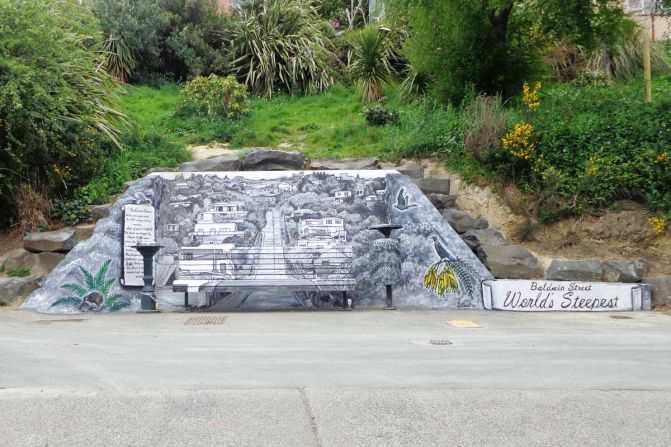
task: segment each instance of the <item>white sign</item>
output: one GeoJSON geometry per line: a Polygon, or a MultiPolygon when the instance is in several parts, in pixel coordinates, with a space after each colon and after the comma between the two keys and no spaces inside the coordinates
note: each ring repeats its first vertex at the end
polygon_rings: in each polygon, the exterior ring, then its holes
{"type": "Polygon", "coordinates": [[[124,263],[123,267],[124,279],[124,285],[129,286],[141,286],[144,284],[143,279],[143,258],[135,247],[140,243],[148,243],[155,242],[155,210],[153,206],[149,205],[133,205],[129,204],[124,206],[124,228],[123,249],[124,263]]]}
{"type": "Polygon", "coordinates": [[[485,309],[492,309],[516,311],[571,311],[576,312],[649,310],[649,286],[642,284],[605,283],[597,282],[582,282],[539,280],[488,280],[483,282],[483,302],[485,309]]]}

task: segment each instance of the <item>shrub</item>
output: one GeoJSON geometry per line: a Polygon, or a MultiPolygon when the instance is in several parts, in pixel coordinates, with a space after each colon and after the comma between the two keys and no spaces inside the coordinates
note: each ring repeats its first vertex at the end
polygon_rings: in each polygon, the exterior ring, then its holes
{"type": "Polygon", "coordinates": [[[211,116],[216,116],[230,118],[235,118],[243,114],[248,113],[251,108],[248,100],[247,89],[246,85],[238,83],[234,76],[220,77],[212,74],[207,77],[198,76],[188,83],[183,88],[182,93],[185,98],[185,107],[193,105],[200,114],[211,116]]]}
{"type": "Polygon", "coordinates": [[[44,190],[36,190],[29,183],[19,184],[16,197],[17,215],[17,225],[20,235],[26,232],[39,231],[43,231],[47,229],[49,223],[48,219],[52,204],[47,197],[44,190]]]}
{"type": "Polygon", "coordinates": [[[30,275],[30,270],[26,268],[22,267],[14,269],[13,269],[7,272],[8,276],[13,277],[25,277],[30,275]]]}
{"type": "Polygon", "coordinates": [[[464,109],[464,114],[466,122],[465,143],[465,149],[474,158],[479,161],[484,161],[494,153],[502,151],[502,139],[506,130],[506,116],[500,97],[477,96],[473,102],[467,105],[464,109]]]}
{"type": "Polygon", "coordinates": [[[243,3],[235,9],[230,48],[233,58],[233,70],[240,81],[246,83],[252,91],[270,98],[278,89],[290,93],[311,93],[325,90],[334,82],[327,62],[332,56],[331,51],[332,47],[327,34],[328,25],[321,20],[311,2],[296,0],[253,0],[243,3]]]}
{"type": "Polygon", "coordinates": [[[369,26],[358,32],[353,42],[351,62],[349,68],[350,75],[362,96],[363,101],[373,101],[381,99],[384,94],[382,87],[391,79],[392,69],[390,62],[391,48],[383,30],[373,26],[369,26]]]}
{"type": "Polygon", "coordinates": [[[101,68],[105,60],[95,47],[99,42],[94,18],[85,6],[73,1],[53,2],[46,0],[7,0],[0,3],[0,73],[0,177],[0,206],[5,211],[0,218],[0,225],[6,225],[16,214],[18,184],[29,182],[42,185],[48,195],[88,181],[96,172],[101,160],[116,152],[115,144],[123,118],[116,108],[116,82],[101,68]]]}
{"type": "Polygon", "coordinates": [[[393,124],[398,122],[399,118],[399,112],[387,109],[382,104],[376,104],[376,105],[364,108],[362,113],[364,116],[368,125],[375,126],[382,126],[390,123],[393,124]]]}
{"type": "Polygon", "coordinates": [[[93,202],[89,187],[85,186],[75,190],[71,197],[67,198],[58,198],[53,200],[53,206],[51,212],[51,218],[54,220],[60,220],[64,225],[73,226],[81,222],[90,220],[91,216],[90,206],[93,202]]]}

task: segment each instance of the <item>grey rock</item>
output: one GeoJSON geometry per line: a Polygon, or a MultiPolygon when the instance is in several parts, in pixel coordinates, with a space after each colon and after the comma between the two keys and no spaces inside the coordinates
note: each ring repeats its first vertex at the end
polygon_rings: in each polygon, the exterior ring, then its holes
{"type": "Polygon", "coordinates": [[[62,252],[66,252],[72,249],[76,243],[75,230],[72,228],[63,228],[65,229],[47,232],[39,232],[31,233],[25,236],[23,241],[24,249],[33,252],[54,252],[58,251],[62,252]]]}
{"type": "Polygon", "coordinates": [[[474,229],[466,231],[462,236],[462,239],[466,240],[471,241],[480,245],[506,245],[507,243],[502,233],[496,229],[490,228],[485,228],[483,229],[474,229]]]}
{"type": "Polygon", "coordinates": [[[310,165],[310,169],[315,170],[365,170],[378,169],[381,167],[378,158],[372,158],[356,159],[350,158],[348,159],[331,159],[313,160],[310,165]]]}
{"type": "Polygon", "coordinates": [[[462,239],[471,250],[478,258],[483,264],[486,264],[487,257],[486,254],[482,248],[480,243],[475,240],[470,238],[466,238],[462,234],[462,239]]]}
{"type": "Polygon", "coordinates": [[[127,190],[134,184],[135,180],[130,180],[123,183],[123,191],[125,192],[127,190]]]}
{"type": "Polygon", "coordinates": [[[289,152],[278,150],[266,149],[262,149],[251,152],[244,156],[242,164],[245,171],[266,171],[289,170],[299,170],[303,169],[306,161],[304,157],[298,152],[289,152]]]}
{"type": "Polygon", "coordinates": [[[420,165],[416,163],[412,162],[407,162],[395,168],[397,171],[414,179],[422,179],[424,175],[424,168],[420,165]]]}
{"type": "Polygon", "coordinates": [[[431,202],[438,210],[442,210],[450,208],[457,208],[456,199],[457,201],[457,196],[453,195],[439,194],[428,194],[428,197],[431,202]]]}
{"type": "Polygon", "coordinates": [[[39,288],[42,282],[43,278],[41,275],[30,275],[22,278],[14,277],[0,278],[0,300],[10,304],[20,300],[26,297],[35,290],[39,288]]]}
{"type": "Polygon", "coordinates": [[[645,274],[646,266],[646,262],[643,260],[635,260],[633,261],[606,261],[603,266],[603,280],[609,282],[635,283],[640,282],[645,274]]]}
{"type": "Polygon", "coordinates": [[[33,274],[45,275],[52,271],[65,257],[63,253],[51,252],[34,253],[21,249],[17,249],[9,252],[4,261],[4,266],[6,271],[22,269],[27,269],[33,274]]]}
{"type": "Polygon", "coordinates": [[[596,260],[553,260],[550,265],[546,273],[546,279],[553,280],[578,281],[602,281],[604,266],[603,262],[596,260]]]}
{"type": "Polygon", "coordinates": [[[671,305],[671,275],[649,278],[644,281],[649,284],[650,284],[652,297],[652,305],[655,307],[671,305]]]}
{"type": "Polygon", "coordinates": [[[395,163],[387,162],[383,162],[381,163],[380,164],[380,169],[389,170],[394,170],[397,168],[397,164],[395,163]]]}
{"type": "Polygon", "coordinates": [[[181,164],[178,169],[181,172],[217,171],[222,171],[226,172],[231,171],[239,171],[242,167],[242,162],[237,156],[221,156],[207,159],[197,160],[181,164]]]}
{"type": "Polygon", "coordinates": [[[432,178],[416,179],[415,182],[419,187],[425,194],[444,194],[446,195],[450,193],[450,180],[448,179],[432,178]]]}
{"type": "Polygon", "coordinates": [[[93,234],[96,224],[81,224],[74,227],[75,231],[75,235],[77,242],[89,239],[93,234]]]}
{"type": "Polygon", "coordinates": [[[455,209],[446,209],[441,212],[443,216],[458,233],[462,234],[469,230],[478,229],[483,229],[488,227],[488,222],[483,218],[475,219],[466,213],[455,209]]]}
{"type": "Polygon", "coordinates": [[[156,167],[154,168],[150,168],[150,169],[146,171],[145,176],[153,173],[168,172],[172,172],[177,171],[177,168],[171,167],[156,167]]]}
{"type": "Polygon", "coordinates": [[[105,204],[101,205],[91,205],[91,217],[94,222],[96,222],[101,219],[108,217],[111,204],[105,204]]]}
{"type": "Polygon", "coordinates": [[[491,272],[495,278],[514,279],[533,279],[542,277],[543,272],[539,261],[530,251],[519,245],[483,245],[481,246],[487,257],[487,265],[491,272]]]}

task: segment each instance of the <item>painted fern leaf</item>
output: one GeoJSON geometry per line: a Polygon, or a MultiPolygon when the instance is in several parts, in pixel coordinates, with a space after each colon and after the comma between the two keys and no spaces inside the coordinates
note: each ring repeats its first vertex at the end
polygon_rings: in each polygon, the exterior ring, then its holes
{"type": "Polygon", "coordinates": [[[103,283],[101,289],[102,294],[106,297],[109,293],[113,284],[115,283],[116,279],[117,278],[111,278],[103,283]]]}
{"type": "Polygon", "coordinates": [[[70,296],[68,297],[60,298],[53,302],[50,307],[53,307],[59,305],[71,305],[78,306],[80,305],[82,301],[81,297],[70,296]]]}
{"type": "Polygon", "coordinates": [[[80,266],[81,271],[84,276],[86,285],[87,286],[89,290],[96,290],[96,284],[95,279],[91,273],[86,269],[84,267],[80,266]]]}
{"type": "Polygon", "coordinates": [[[105,304],[110,311],[116,311],[121,309],[130,305],[130,302],[123,297],[120,293],[114,293],[107,298],[105,304]]]}
{"type": "Polygon", "coordinates": [[[111,263],[111,259],[106,260],[100,267],[98,272],[94,280],[95,284],[95,289],[98,290],[102,289],[107,274],[111,263]]]}
{"type": "Polygon", "coordinates": [[[74,283],[69,283],[61,285],[61,288],[72,292],[76,294],[80,298],[84,296],[87,292],[85,288],[78,284],[74,283]]]}

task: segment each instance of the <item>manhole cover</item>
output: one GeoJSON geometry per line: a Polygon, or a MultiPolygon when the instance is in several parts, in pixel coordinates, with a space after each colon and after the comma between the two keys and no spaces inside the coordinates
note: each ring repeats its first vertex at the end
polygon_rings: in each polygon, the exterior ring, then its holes
{"type": "Polygon", "coordinates": [[[199,316],[197,317],[192,317],[188,319],[184,324],[188,326],[203,325],[216,325],[223,324],[225,320],[225,316],[199,316]]]}
{"type": "Polygon", "coordinates": [[[624,315],[611,315],[610,318],[615,319],[619,319],[623,320],[628,319],[633,319],[633,317],[624,315]]]}
{"type": "Polygon", "coordinates": [[[449,340],[445,339],[433,339],[428,342],[433,345],[442,346],[450,345],[453,343],[449,340]]]}

